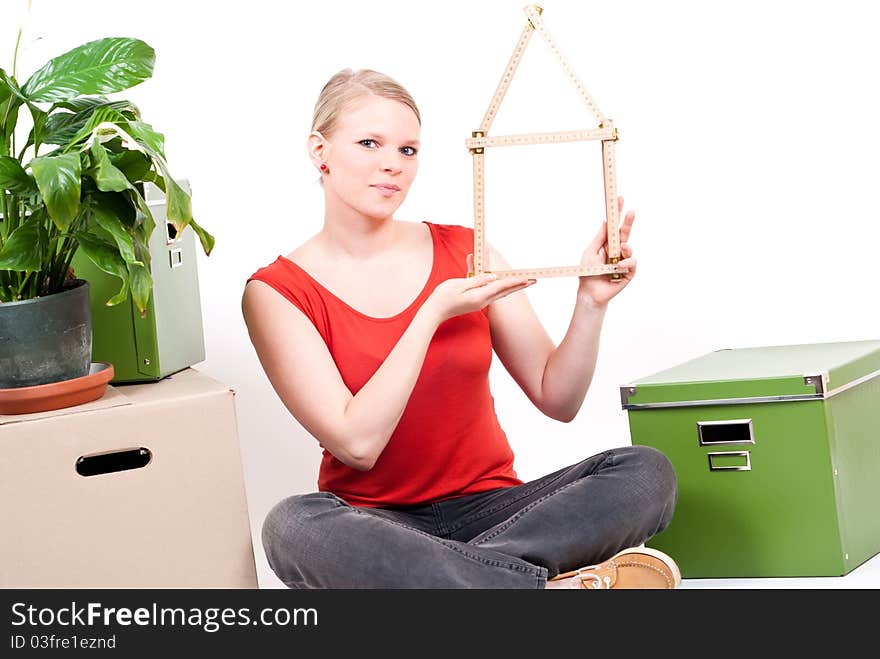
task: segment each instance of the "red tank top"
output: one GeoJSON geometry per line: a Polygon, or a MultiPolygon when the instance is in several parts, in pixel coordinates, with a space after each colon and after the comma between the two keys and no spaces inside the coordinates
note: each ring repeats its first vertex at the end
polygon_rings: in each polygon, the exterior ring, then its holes
{"type": "MultiPolygon", "coordinates": [[[[488,318],[485,309],[451,318],[440,325],[431,340],[420,373],[403,414],[386,447],[370,471],[358,471],[347,466],[324,449],[318,480],[318,490],[332,492],[355,506],[374,507],[401,506],[425,503],[522,483],[513,469],[513,453],[497,418],[489,384],[492,349],[488,318]]],[[[325,341],[347,388],[355,395],[382,364],[434,288],[446,279],[466,277],[466,255],[473,251],[473,230],[462,226],[426,223],[431,231],[434,249],[433,268],[422,291],[403,312],[388,318],[373,318],[353,309],[289,259],[279,256],[273,263],[256,271],[248,280],[257,279],[271,285],[309,318],[325,341]]]]}

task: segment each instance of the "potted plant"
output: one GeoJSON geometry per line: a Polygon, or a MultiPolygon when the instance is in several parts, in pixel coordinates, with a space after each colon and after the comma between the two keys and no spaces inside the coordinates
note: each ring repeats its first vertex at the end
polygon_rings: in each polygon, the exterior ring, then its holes
{"type": "Polygon", "coordinates": [[[166,195],[166,216],[179,234],[191,225],[208,256],[215,239],[192,219],[191,199],[169,173],[164,153],[164,136],[143,120],[137,106],[126,100],[112,100],[106,96],[132,87],[151,77],[156,53],[146,42],[130,38],[104,38],[84,44],[50,60],[19,85],[15,70],[18,48],[16,44],[11,73],[0,67],[0,389],[60,381],[88,374],[91,355],[91,324],[87,282],[76,278],[69,265],[79,249],[99,268],[119,278],[119,291],[105,302],[112,307],[131,297],[143,316],[153,289],[148,242],[155,224],[144,196],[144,183],[155,183],[166,195]],[[65,326],[57,315],[67,316],[65,326]]]}

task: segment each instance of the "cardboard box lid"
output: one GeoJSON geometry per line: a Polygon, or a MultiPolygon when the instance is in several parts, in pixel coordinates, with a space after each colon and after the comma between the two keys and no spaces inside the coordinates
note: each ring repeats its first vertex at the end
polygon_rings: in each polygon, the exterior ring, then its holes
{"type": "Polygon", "coordinates": [[[0,415],[0,426],[17,423],[25,423],[60,416],[64,416],[94,411],[125,405],[130,405],[131,401],[122,393],[112,385],[107,385],[104,395],[100,398],[91,402],[59,409],[26,414],[6,415],[0,415]]]}
{"type": "Polygon", "coordinates": [[[740,402],[759,402],[763,400],[805,400],[828,397],[868,379],[880,376],[880,340],[760,347],[719,350],[645,377],[621,387],[621,401],[624,409],[637,409],[641,407],[680,406],[687,403],[740,402]]]}
{"type": "Polygon", "coordinates": [[[186,368],[155,382],[136,384],[126,384],[108,385],[103,397],[95,401],[80,405],[37,413],[16,415],[0,415],[0,426],[16,423],[27,423],[60,416],[91,412],[127,405],[141,405],[164,402],[171,398],[175,400],[184,400],[209,395],[236,393],[230,387],[192,368],[186,368]]]}

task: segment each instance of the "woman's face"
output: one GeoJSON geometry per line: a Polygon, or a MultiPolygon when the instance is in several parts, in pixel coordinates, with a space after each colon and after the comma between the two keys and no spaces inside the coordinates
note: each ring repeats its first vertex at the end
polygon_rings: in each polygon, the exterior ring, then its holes
{"type": "Polygon", "coordinates": [[[331,136],[327,138],[322,158],[329,170],[324,177],[324,185],[327,192],[352,209],[366,217],[383,218],[391,217],[405,199],[418,168],[417,152],[419,148],[420,125],[415,113],[407,105],[394,100],[370,95],[357,100],[342,113],[331,136]]]}

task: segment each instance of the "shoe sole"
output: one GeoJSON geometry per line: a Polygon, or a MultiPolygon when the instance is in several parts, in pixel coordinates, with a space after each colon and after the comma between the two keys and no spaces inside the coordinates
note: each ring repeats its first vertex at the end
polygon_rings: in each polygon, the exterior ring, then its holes
{"type": "Polygon", "coordinates": [[[617,558],[624,555],[642,553],[653,557],[663,562],[669,568],[673,575],[674,588],[680,587],[682,579],[680,571],[674,560],[666,554],[656,549],[645,547],[629,548],[615,554],[612,559],[617,558]]]}

